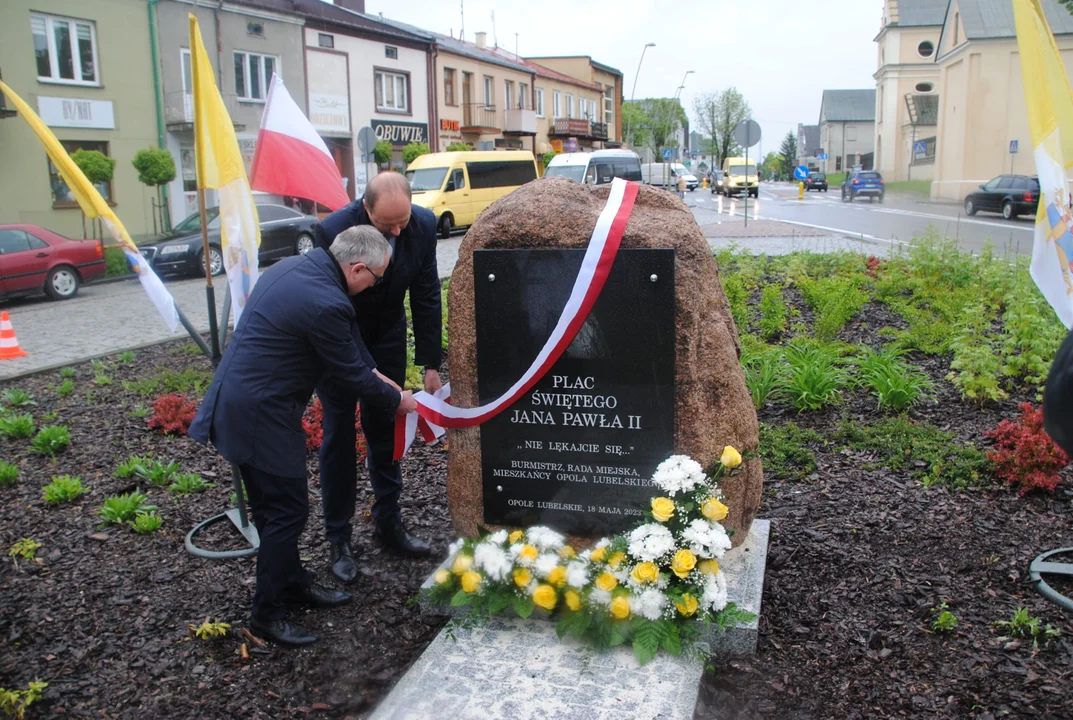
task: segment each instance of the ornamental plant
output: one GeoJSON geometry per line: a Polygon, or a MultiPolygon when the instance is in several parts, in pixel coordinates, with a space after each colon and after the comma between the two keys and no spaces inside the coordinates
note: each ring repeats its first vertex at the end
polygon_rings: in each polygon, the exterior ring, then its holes
{"type": "Polygon", "coordinates": [[[0,687],[0,710],[4,717],[11,718],[15,720],[23,720],[27,709],[42,698],[42,691],[48,687],[48,683],[40,681],[30,681],[26,690],[10,690],[6,688],[0,687]]]}
{"type": "Polygon", "coordinates": [[[179,473],[171,484],[168,489],[180,496],[184,496],[201,492],[206,489],[215,487],[215,483],[206,483],[200,476],[195,473],[179,473]]]}
{"type": "Polygon", "coordinates": [[[724,627],[756,617],[728,602],[726,579],[718,561],[731,546],[729,535],[720,523],[729,514],[717,481],[743,462],[739,452],[728,445],[710,478],[696,461],[686,456],[673,456],[659,465],[651,481],[661,494],[652,499],[644,521],[628,533],[598,541],[591,549],[577,553],[557,531],[541,526],[510,532],[502,530],[473,539],[461,539],[452,544],[446,565],[436,573],[429,597],[438,604],[470,607],[477,618],[510,610],[526,619],[538,608],[556,618],[558,636],[573,635],[601,649],[630,642],[639,662],[646,663],[661,649],[676,655],[691,647],[699,633],[698,621],[724,627]]]}
{"type": "Polygon", "coordinates": [[[69,475],[61,475],[52,477],[51,482],[43,487],[43,499],[50,504],[56,505],[73,501],[82,495],[84,491],[83,485],[80,477],[73,477],[69,475]]]}
{"type": "Polygon", "coordinates": [[[170,393],[159,398],[152,404],[152,413],[148,422],[149,427],[156,429],[165,434],[186,434],[197,412],[197,405],[187,399],[185,395],[178,393],[170,393]]]}
{"type": "Polygon", "coordinates": [[[179,474],[181,467],[179,463],[175,461],[164,463],[158,460],[143,457],[142,461],[136,464],[135,474],[147,480],[151,485],[159,487],[165,486],[172,482],[179,474]]]}
{"type": "Polygon", "coordinates": [[[162,525],[162,519],[154,509],[150,511],[141,511],[136,514],[134,520],[129,523],[135,532],[139,534],[154,534],[162,525]]]}
{"type": "Polygon", "coordinates": [[[63,449],[69,445],[70,441],[70,433],[67,427],[62,425],[53,425],[42,428],[37,434],[31,442],[32,447],[40,454],[55,455],[58,451],[63,449]]]}
{"type": "Polygon", "coordinates": [[[1043,411],[1026,402],[1019,405],[1021,414],[1017,421],[1002,420],[994,430],[985,433],[986,437],[994,442],[994,447],[987,455],[987,459],[993,466],[996,474],[1013,486],[1018,487],[1019,496],[1036,489],[1053,492],[1060,479],[1058,472],[1069,464],[1070,458],[1043,429],[1043,411]]]}
{"type": "Polygon", "coordinates": [[[858,371],[857,384],[859,388],[867,390],[875,397],[880,408],[901,412],[918,403],[932,389],[933,384],[927,375],[902,360],[902,351],[893,349],[877,352],[864,346],[855,361],[858,371]]]}
{"type": "Polygon", "coordinates": [[[4,391],[2,396],[4,404],[11,408],[20,408],[32,405],[36,405],[31,394],[24,390],[17,388],[12,388],[4,391]]]}
{"type": "Polygon", "coordinates": [[[134,519],[138,514],[151,512],[157,510],[155,506],[145,504],[148,496],[135,490],[134,492],[108,497],[102,507],[98,509],[98,515],[104,520],[105,524],[114,524],[121,525],[134,519]]]}
{"type": "Polygon", "coordinates": [[[412,163],[416,158],[422,155],[429,154],[431,151],[428,144],[419,142],[411,142],[404,147],[402,153],[404,162],[408,165],[412,163]]]}
{"type": "Polygon", "coordinates": [[[6,461],[0,460],[0,487],[13,485],[18,481],[20,474],[18,466],[6,461]]]}
{"type": "Polygon", "coordinates": [[[785,356],[788,366],[784,390],[792,405],[800,411],[810,410],[814,411],[837,403],[841,398],[841,392],[846,383],[846,376],[839,364],[839,351],[833,346],[803,339],[798,339],[786,347],[785,356]]]}
{"type": "Polygon", "coordinates": [[[16,415],[10,415],[0,416],[0,435],[7,437],[18,438],[24,438],[29,437],[34,434],[35,426],[32,415],[28,414],[20,414],[16,415]]]}
{"type": "MultiPolygon", "coordinates": [[[[307,451],[319,451],[323,441],[323,408],[319,398],[315,398],[311,406],[307,408],[302,420],[302,425],[306,435],[307,451]]],[[[367,445],[362,429],[359,409],[355,415],[355,427],[356,433],[355,448],[358,462],[363,462],[367,455],[367,445]]]]}

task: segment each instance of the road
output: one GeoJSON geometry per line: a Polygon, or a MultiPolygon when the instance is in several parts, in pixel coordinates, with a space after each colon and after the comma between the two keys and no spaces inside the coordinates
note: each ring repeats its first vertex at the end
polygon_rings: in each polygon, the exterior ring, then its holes
{"type": "MultiPolygon", "coordinates": [[[[1033,219],[1026,216],[1009,222],[997,215],[980,214],[974,217],[966,217],[959,206],[926,202],[914,197],[889,195],[884,204],[870,203],[863,199],[852,203],[841,203],[838,187],[827,193],[806,193],[804,200],[798,200],[796,187],[785,183],[768,183],[761,186],[759,218],[795,224],[799,226],[876,241],[894,241],[901,244],[932,231],[957,239],[961,248],[967,251],[981,251],[989,240],[1001,251],[1030,254],[1033,240],[1033,219]]],[[[687,195],[687,202],[694,207],[699,223],[715,216],[718,196],[699,190],[687,195]]],[[[735,213],[740,216],[744,214],[744,201],[740,197],[735,204],[735,213]]],[[[754,201],[750,199],[749,216],[753,217],[754,201]]],[[[728,201],[724,198],[724,213],[729,210],[728,201]]]]}

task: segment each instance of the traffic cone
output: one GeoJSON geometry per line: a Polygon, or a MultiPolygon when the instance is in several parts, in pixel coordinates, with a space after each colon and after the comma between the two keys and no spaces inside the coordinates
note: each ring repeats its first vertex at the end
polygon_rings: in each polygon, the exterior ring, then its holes
{"type": "Polygon", "coordinates": [[[20,357],[28,356],[28,353],[22,350],[19,345],[7,311],[4,311],[0,313],[0,360],[12,359],[20,357]]]}

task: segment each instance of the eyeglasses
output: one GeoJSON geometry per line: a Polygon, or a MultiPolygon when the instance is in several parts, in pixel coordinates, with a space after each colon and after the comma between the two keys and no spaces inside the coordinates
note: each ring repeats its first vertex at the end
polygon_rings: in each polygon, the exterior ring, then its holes
{"type": "Polygon", "coordinates": [[[384,280],[384,275],[378,275],[374,272],[367,266],[365,266],[364,270],[366,270],[373,276],[374,280],[372,287],[375,287],[381,284],[384,280]]]}

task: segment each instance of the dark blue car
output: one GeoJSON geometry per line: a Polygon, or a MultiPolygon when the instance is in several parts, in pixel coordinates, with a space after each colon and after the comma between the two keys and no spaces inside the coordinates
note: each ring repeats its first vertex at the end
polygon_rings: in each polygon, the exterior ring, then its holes
{"type": "Polygon", "coordinates": [[[867,197],[871,203],[876,197],[881,204],[885,200],[885,184],[879,172],[868,170],[855,170],[848,173],[841,187],[841,198],[843,202],[851,202],[860,197],[867,197]]]}

